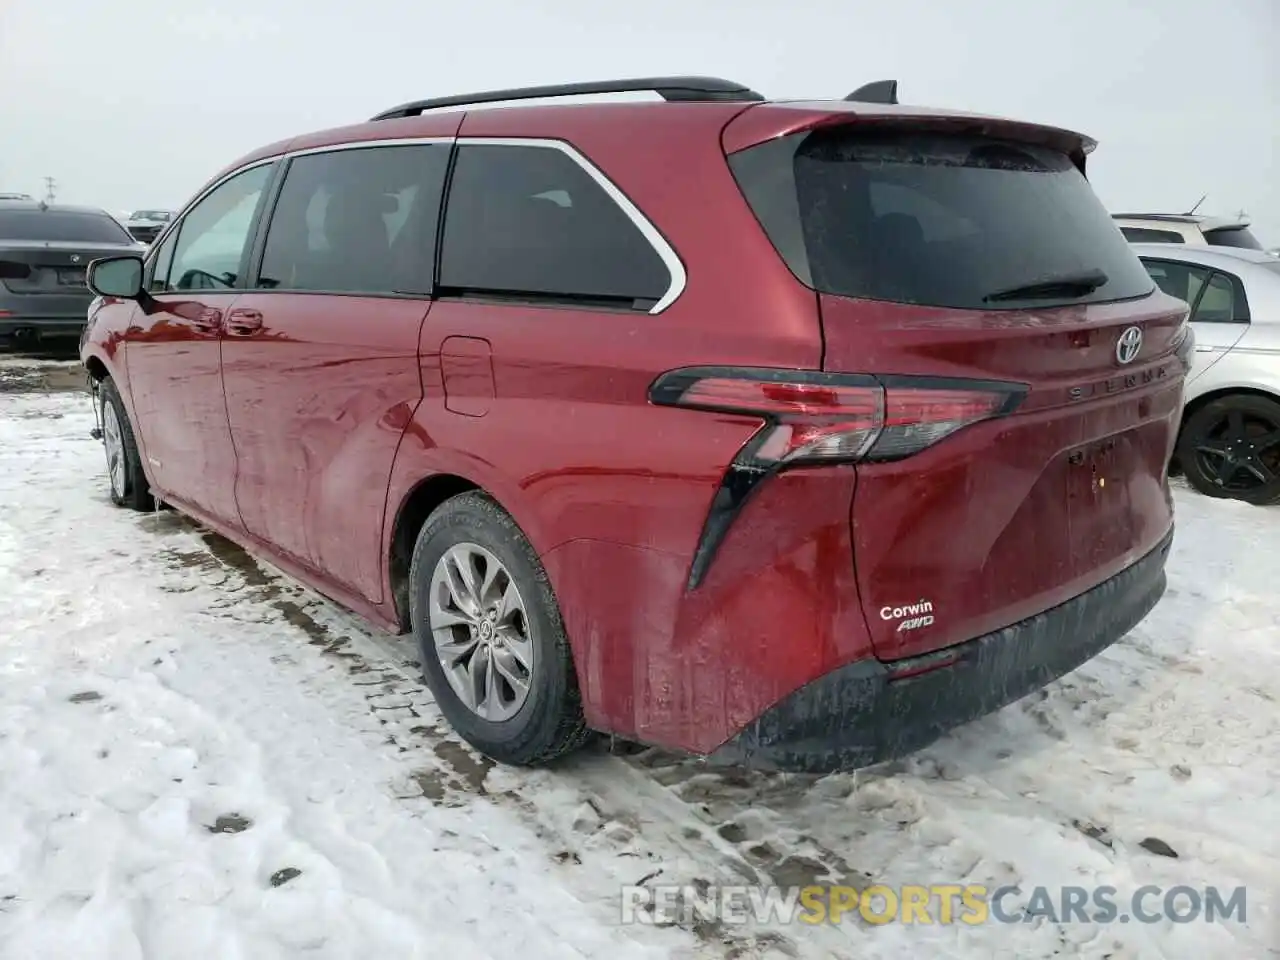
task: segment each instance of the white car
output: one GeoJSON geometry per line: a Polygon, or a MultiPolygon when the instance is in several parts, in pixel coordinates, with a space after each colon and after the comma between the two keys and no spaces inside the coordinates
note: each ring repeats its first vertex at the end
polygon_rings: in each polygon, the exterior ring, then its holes
{"type": "Polygon", "coordinates": [[[1264,250],[1156,243],[1131,245],[1162,290],[1187,302],[1192,309],[1191,324],[1196,340],[1194,361],[1185,389],[1183,421],[1176,456],[1189,484],[1204,494],[1262,505],[1280,502],[1280,261],[1264,250]]]}
{"type": "Polygon", "coordinates": [[[1249,221],[1243,218],[1230,219],[1191,214],[1117,213],[1111,215],[1124,236],[1132,243],[1162,243],[1251,249],[1262,250],[1262,245],[1251,231],[1249,221]]]}
{"type": "Polygon", "coordinates": [[[151,209],[133,211],[129,215],[124,224],[129,233],[137,240],[145,244],[150,244],[167,225],[174,215],[171,211],[151,209]]]}

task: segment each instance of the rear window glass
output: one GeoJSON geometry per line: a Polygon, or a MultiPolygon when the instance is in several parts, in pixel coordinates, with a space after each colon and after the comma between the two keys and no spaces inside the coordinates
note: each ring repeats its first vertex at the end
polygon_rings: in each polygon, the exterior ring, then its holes
{"type": "Polygon", "coordinates": [[[1228,227],[1209,230],[1205,234],[1206,241],[1210,245],[1259,250],[1263,249],[1262,245],[1254,236],[1248,228],[1242,227],[1228,227]]]}
{"type": "Polygon", "coordinates": [[[1170,243],[1181,244],[1185,242],[1181,234],[1169,231],[1145,228],[1121,227],[1121,231],[1125,238],[1131,242],[1170,243]]]}
{"type": "Polygon", "coordinates": [[[836,129],[797,135],[737,153],[729,159],[736,179],[771,240],[798,278],[820,291],[850,297],[944,307],[990,309],[1108,301],[1146,296],[1155,285],[1083,175],[1066,155],[1047,148],[980,137],[929,133],[836,129]]]}
{"type": "Polygon", "coordinates": [[[89,213],[33,209],[0,211],[0,239],[60,242],[112,243],[132,243],[133,239],[122,226],[109,216],[89,213]]]}

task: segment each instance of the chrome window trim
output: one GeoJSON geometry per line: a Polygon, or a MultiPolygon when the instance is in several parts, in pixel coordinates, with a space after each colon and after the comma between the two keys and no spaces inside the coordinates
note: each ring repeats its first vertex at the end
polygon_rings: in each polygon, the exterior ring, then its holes
{"type": "Polygon", "coordinates": [[[232,170],[209,185],[188,202],[151,244],[146,260],[146,267],[151,269],[155,257],[171,232],[179,228],[190,210],[207,196],[232,178],[261,166],[303,156],[358,149],[392,146],[430,144],[531,147],[558,150],[567,156],[592,178],[638,229],[668,270],[670,281],[667,291],[648,311],[651,316],[662,313],[681,296],[687,285],[687,272],[678,254],[660,231],[615,183],[589,159],[566,141],[554,138],[413,136],[408,137],[362,140],[282,151],[273,155],[257,159],[232,170]]]}
{"type": "Polygon", "coordinates": [[[559,150],[580,166],[606,193],[633,223],[658,255],[668,270],[670,281],[668,289],[649,311],[650,316],[660,314],[679,298],[687,284],[687,272],[677,253],[658,229],[604,172],[566,141],[550,138],[458,137],[458,145],[534,147],[559,150]]]}

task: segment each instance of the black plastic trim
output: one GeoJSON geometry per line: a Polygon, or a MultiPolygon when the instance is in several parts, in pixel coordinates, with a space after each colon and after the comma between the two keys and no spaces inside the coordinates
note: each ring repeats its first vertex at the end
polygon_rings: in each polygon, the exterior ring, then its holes
{"type": "Polygon", "coordinates": [[[538,306],[562,307],[648,313],[657,301],[656,299],[541,291],[532,291],[436,286],[435,298],[468,302],[538,306]]]}
{"type": "Polygon", "coordinates": [[[754,455],[770,435],[773,424],[768,423],[755,433],[727,468],[712,500],[689,569],[687,589],[691,591],[698,588],[704,580],[719,549],[735,520],[751,497],[767,479],[782,471],[783,467],[777,464],[761,464],[754,455]]]}
{"type": "Polygon", "coordinates": [[[1166,565],[1174,535],[1172,527],[1152,550],[1116,575],[1072,599],[1005,628],[926,655],[887,662],[868,658],[843,665],[803,686],[763,712],[707,758],[714,765],[746,766],[755,769],[820,773],[857,769],[902,757],[923,748],[956,727],[986,715],[1029,694],[1082,665],[1130,632],[1154,608],[1166,589],[1166,565]],[[913,667],[933,668],[910,676],[913,667]]]}
{"type": "Polygon", "coordinates": [[[476,105],[486,103],[571,96],[633,92],[656,92],[666,101],[687,102],[759,102],[765,99],[761,94],[737,82],[714,77],[666,76],[533,86],[455,95],[412,101],[386,110],[372,117],[372,121],[417,116],[427,110],[445,107],[476,105]]]}

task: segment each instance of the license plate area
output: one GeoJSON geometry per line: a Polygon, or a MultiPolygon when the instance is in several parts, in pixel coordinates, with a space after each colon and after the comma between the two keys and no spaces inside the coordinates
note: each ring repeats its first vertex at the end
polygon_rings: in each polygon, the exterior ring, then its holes
{"type": "Polygon", "coordinates": [[[1134,438],[1129,434],[1121,434],[1079,446],[1068,452],[1066,460],[1066,511],[1075,573],[1082,574],[1106,564],[1129,551],[1140,536],[1129,481],[1134,475],[1139,453],[1134,447],[1134,438]]]}
{"type": "Polygon", "coordinates": [[[86,272],[85,268],[77,267],[69,267],[65,268],[57,268],[56,273],[56,282],[58,286],[65,287],[81,287],[85,286],[86,278],[86,272]]]}

